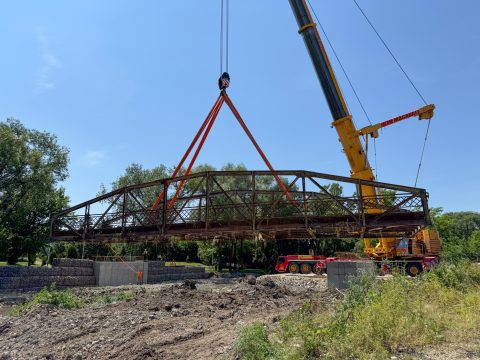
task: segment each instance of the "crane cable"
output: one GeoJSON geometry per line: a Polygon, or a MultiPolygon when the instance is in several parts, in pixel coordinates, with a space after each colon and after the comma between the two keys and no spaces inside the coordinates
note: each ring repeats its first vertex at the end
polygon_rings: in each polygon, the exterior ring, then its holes
{"type": "Polygon", "coordinates": [[[225,70],[228,74],[229,62],[229,0],[220,0],[221,15],[220,20],[220,75],[223,74],[223,70],[224,60],[223,56],[225,55],[225,70]]]}
{"type": "Polygon", "coordinates": [[[393,53],[390,48],[386,43],[377,30],[358,3],[357,0],[353,0],[359,10],[362,14],[381,42],[394,60],[399,68],[403,73],[406,78],[419,96],[426,106],[428,104],[424,97],[420,92],[412,80],[398,60],[393,53]]]}
{"type": "MultiPolygon", "coordinates": [[[[419,90],[398,60],[393,53],[390,48],[375,27],[358,3],[357,0],[352,0],[375,33],[383,45],[394,60],[399,68],[402,72],[408,81],[414,89],[425,105],[429,105],[419,90]]],[[[416,187],[418,182],[419,177],[423,160],[425,148],[428,140],[429,131],[430,127],[430,121],[429,119],[426,131],[422,149],[415,180],[414,187],[416,187]]]]}
{"type": "MultiPolygon", "coordinates": [[[[368,113],[367,112],[365,107],[358,94],[339,57],[335,49],[319,19],[316,13],[314,8],[309,0],[307,0],[308,4],[312,10],[317,22],[335,57],[340,66],[343,73],[358,102],[370,125],[372,125],[372,122],[368,113]]],[[[375,179],[376,177],[378,180],[377,159],[376,138],[373,138],[374,142],[374,151],[375,173],[375,179]]]]}

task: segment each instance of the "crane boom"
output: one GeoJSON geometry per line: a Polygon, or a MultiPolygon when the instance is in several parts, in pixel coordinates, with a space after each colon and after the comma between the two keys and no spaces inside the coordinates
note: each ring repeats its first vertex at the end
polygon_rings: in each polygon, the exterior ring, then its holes
{"type": "MultiPolygon", "coordinates": [[[[343,95],[339,86],[325,49],[305,0],[289,0],[292,9],[299,27],[299,32],[303,38],[324,93],[334,121],[332,124],[335,128],[337,132],[345,154],[349,163],[351,171],[351,177],[359,179],[373,181],[375,178],[359,136],[345,102],[343,95]]],[[[362,196],[375,196],[374,188],[366,186],[362,188],[362,196]]]]}

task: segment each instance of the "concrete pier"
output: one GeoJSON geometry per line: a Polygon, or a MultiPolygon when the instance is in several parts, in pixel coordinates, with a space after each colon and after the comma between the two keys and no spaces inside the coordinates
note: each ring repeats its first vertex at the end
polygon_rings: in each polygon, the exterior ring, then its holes
{"type": "Polygon", "coordinates": [[[359,260],[357,261],[335,261],[327,263],[327,270],[328,288],[346,289],[348,286],[348,278],[352,276],[358,276],[364,274],[372,275],[372,276],[376,275],[377,271],[377,267],[373,261],[363,261],[359,260]]]}
{"type": "Polygon", "coordinates": [[[95,262],[94,266],[94,270],[97,286],[110,286],[129,285],[141,283],[143,284],[147,283],[148,275],[148,262],[143,261],[125,262],[122,261],[118,262],[95,262]],[[142,273],[140,280],[137,276],[137,273],[142,273]]]}

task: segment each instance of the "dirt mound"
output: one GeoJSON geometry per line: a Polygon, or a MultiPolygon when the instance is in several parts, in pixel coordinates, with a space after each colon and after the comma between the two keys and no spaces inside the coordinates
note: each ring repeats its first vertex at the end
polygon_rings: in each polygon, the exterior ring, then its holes
{"type": "MultiPolygon", "coordinates": [[[[258,277],[253,285],[246,282],[233,283],[229,285],[217,285],[205,283],[192,283],[167,286],[151,285],[143,286],[139,292],[137,287],[132,288],[137,294],[129,302],[120,302],[102,306],[98,305],[76,310],[68,310],[48,305],[37,306],[18,318],[0,317],[0,358],[101,359],[115,358],[138,359],[202,359],[206,358],[227,359],[231,357],[230,348],[243,324],[259,320],[270,322],[298,307],[315,293],[312,288],[299,286],[299,281],[293,285],[288,285],[288,280],[273,277],[258,277]]],[[[81,291],[94,291],[98,293],[99,289],[85,289],[81,291]]]]}

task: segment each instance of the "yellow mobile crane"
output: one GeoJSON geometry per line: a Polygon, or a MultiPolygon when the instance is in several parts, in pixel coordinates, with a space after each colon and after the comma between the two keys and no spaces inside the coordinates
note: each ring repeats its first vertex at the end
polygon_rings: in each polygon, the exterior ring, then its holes
{"type": "MultiPolygon", "coordinates": [[[[433,117],[435,105],[428,105],[418,110],[375,125],[358,130],[355,126],[334,73],[324,46],[305,0],[289,0],[299,27],[299,32],[303,38],[318,77],[333,118],[332,126],[336,129],[341,144],[350,166],[351,178],[373,181],[375,178],[360,137],[364,137],[368,148],[368,137],[378,138],[378,129],[415,116],[428,121],[433,117]]],[[[441,242],[437,231],[423,229],[413,239],[379,238],[375,247],[370,239],[364,239],[364,252],[370,257],[376,260],[392,260],[404,267],[407,273],[414,276],[430,265],[438,263],[441,242]]],[[[363,186],[356,191],[364,201],[369,213],[379,213],[383,211],[380,206],[383,202],[381,195],[376,193],[375,188],[368,186],[363,186]]]]}

